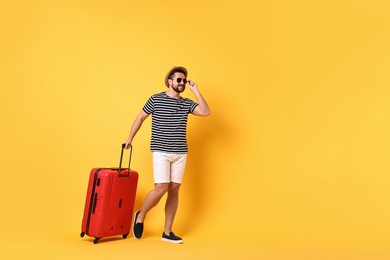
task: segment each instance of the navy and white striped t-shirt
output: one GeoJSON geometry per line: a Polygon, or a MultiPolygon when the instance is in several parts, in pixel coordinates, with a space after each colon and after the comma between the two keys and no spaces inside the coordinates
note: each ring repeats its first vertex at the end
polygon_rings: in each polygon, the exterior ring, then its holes
{"type": "Polygon", "coordinates": [[[150,148],[152,152],[180,153],[187,153],[188,149],[186,137],[186,131],[188,114],[193,112],[198,105],[197,103],[187,98],[174,98],[167,95],[165,91],[151,96],[143,107],[143,111],[148,114],[152,114],[152,134],[150,148]]]}

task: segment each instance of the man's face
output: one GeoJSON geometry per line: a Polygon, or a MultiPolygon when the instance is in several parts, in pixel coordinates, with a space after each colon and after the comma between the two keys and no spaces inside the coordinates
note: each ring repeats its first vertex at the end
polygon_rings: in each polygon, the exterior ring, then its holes
{"type": "Polygon", "coordinates": [[[185,84],[184,81],[186,81],[186,77],[185,74],[178,72],[177,71],[174,75],[173,79],[171,81],[171,86],[175,92],[180,93],[182,93],[185,89],[186,82],[185,84]],[[181,82],[178,82],[179,81],[181,82]]]}

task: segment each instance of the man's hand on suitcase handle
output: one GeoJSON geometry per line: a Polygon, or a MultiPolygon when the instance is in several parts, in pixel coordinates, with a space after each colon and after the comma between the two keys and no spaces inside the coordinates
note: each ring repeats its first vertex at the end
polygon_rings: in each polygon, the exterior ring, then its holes
{"type": "Polygon", "coordinates": [[[128,148],[132,147],[131,140],[126,140],[125,144],[124,142],[124,148],[126,149],[130,149],[128,148]]]}

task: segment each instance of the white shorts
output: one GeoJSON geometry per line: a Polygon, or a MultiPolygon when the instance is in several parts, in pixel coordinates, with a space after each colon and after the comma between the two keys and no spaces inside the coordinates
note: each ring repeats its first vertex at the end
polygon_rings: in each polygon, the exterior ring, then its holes
{"type": "Polygon", "coordinates": [[[172,154],[161,152],[153,152],[153,163],[154,179],[155,183],[168,183],[172,182],[181,184],[184,174],[186,164],[187,154],[172,154]]]}

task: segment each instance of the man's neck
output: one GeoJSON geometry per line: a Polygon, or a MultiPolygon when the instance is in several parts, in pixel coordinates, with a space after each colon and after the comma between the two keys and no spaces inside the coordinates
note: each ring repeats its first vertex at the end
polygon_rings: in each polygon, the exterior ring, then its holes
{"type": "Polygon", "coordinates": [[[175,98],[178,98],[176,99],[180,98],[180,93],[178,93],[174,90],[171,88],[170,87],[166,93],[168,96],[175,98]]]}

